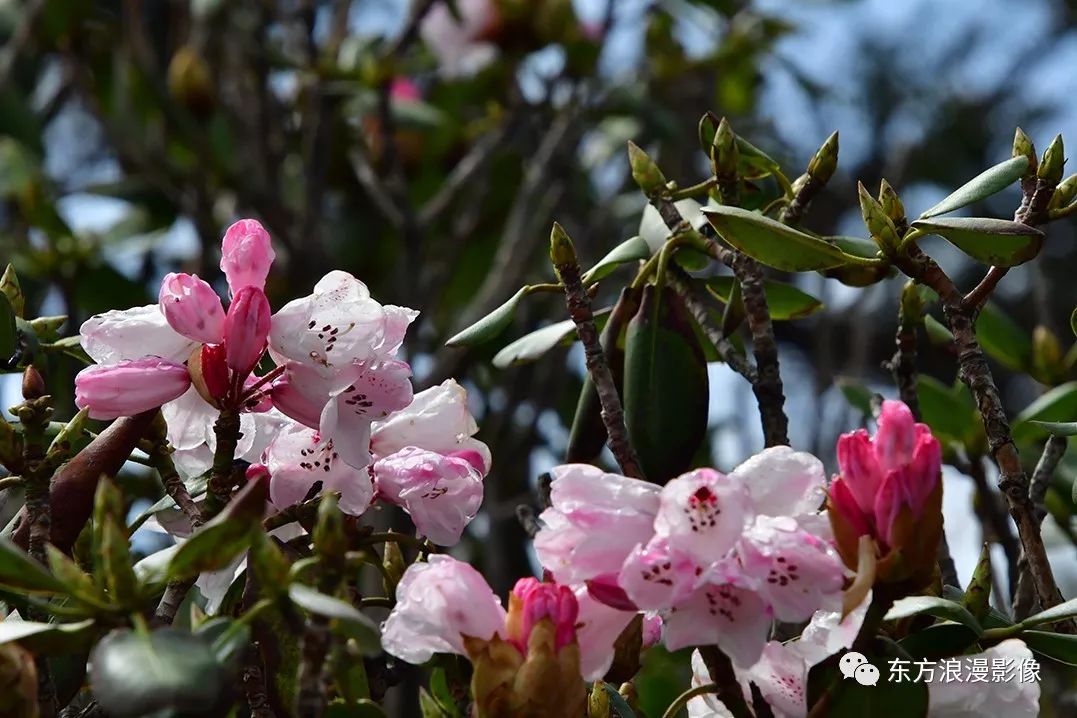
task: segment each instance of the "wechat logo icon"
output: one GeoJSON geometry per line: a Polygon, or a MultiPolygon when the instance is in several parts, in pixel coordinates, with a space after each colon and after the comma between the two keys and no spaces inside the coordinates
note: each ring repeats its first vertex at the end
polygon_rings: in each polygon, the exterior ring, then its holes
{"type": "Polygon", "coordinates": [[[842,656],[839,662],[839,669],[845,679],[853,678],[858,683],[863,686],[875,686],[881,677],[878,668],[869,663],[866,657],[860,653],[851,651],[842,656]]]}

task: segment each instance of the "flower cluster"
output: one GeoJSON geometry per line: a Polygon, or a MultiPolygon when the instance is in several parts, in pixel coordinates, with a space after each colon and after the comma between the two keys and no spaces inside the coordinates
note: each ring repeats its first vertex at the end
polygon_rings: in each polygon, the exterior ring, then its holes
{"type": "Polygon", "coordinates": [[[716,643],[739,665],[750,666],[760,657],[772,620],[804,621],[820,608],[838,606],[845,578],[841,562],[828,540],[825,522],[819,513],[826,479],[822,465],[814,456],[777,446],[753,457],[729,474],[703,468],[675,478],[663,487],[603,472],[589,466],[571,465],[555,468],[551,488],[552,507],[540,516],[545,526],[534,539],[537,557],[559,582],[585,587],[592,597],[622,611],[626,622],[639,610],[657,611],[664,619],[664,643],[669,649],[716,643]]]}
{"type": "Polygon", "coordinates": [[[271,501],[280,509],[302,501],[317,485],[340,494],[340,509],[355,516],[364,512],[376,498],[402,506],[411,515],[420,534],[443,546],[455,543],[483,500],[482,481],[490,466],[489,450],[474,437],[478,427],[467,409],[465,389],[452,380],[413,395],[410,366],[396,357],[416,310],[377,303],[362,282],[344,271],[331,271],[316,284],[311,295],[289,302],[273,314],[263,288],[275,257],[268,232],[255,220],[241,220],[226,230],[220,263],[231,297],[227,312],[210,284],[191,274],[168,274],[162,283],[158,304],[110,312],[90,318],[81,328],[83,347],[98,364],[83,370],[76,379],[76,403],[101,420],[162,408],[177,466],[188,476],[208,470],[217,441],[213,427],[218,415],[231,412],[241,417],[237,458],[264,463],[271,476],[271,501]],[[258,375],[267,353],[274,366],[258,375]]]}

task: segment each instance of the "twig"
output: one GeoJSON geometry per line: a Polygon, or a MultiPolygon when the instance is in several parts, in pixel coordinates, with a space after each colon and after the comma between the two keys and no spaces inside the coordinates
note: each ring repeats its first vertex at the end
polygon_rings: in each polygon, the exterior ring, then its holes
{"type": "MultiPolygon", "coordinates": [[[[1029,496],[1033,506],[1034,514],[1041,526],[1047,512],[1044,506],[1045,496],[1052,477],[1067,447],[1067,439],[1052,435],[1048,439],[1030,480],[1029,496]]],[[[1018,578],[1016,594],[1013,603],[1014,616],[1018,620],[1022,620],[1032,614],[1035,606],[1035,593],[1027,559],[1022,550],[1018,563],[1018,578]]]]}
{"type": "Polygon", "coordinates": [[[605,356],[594,321],[590,298],[582,283],[580,267],[571,241],[560,226],[555,223],[551,238],[550,256],[558,277],[564,287],[568,312],[577,328],[577,333],[584,348],[586,366],[599,398],[602,419],[607,431],[609,447],[625,476],[640,479],[644,479],[644,473],[629,439],[620,398],[605,356]]]}
{"type": "Polygon", "coordinates": [[[1041,606],[1048,608],[1058,604],[1060,597],[1028,492],[1029,487],[989,365],[974,331],[974,315],[963,306],[962,297],[951,280],[940,267],[914,245],[894,259],[894,264],[908,276],[935,290],[944,306],[944,313],[954,338],[958,354],[959,376],[970,389],[982,417],[992,454],[1000,470],[999,487],[1006,498],[1010,512],[1017,526],[1020,542],[1028,558],[1029,568],[1041,606]]]}
{"type": "Polygon", "coordinates": [[[715,347],[724,362],[731,368],[751,383],[756,382],[756,371],[746,358],[724,334],[720,327],[716,326],[709,313],[705,295],[691,284],[691,280],[685,272],[676,267],[670,266],[667,280],[683,299],[686,307],[703,332],[715,347]]]}
{"type": "Polygon", "coordinates": [[[150,461],[159,474],[166,492],[186,516],[191,525],[192,529],[196,529],[203,524],[202,513],[188,491],[174,464],[169,447],[166,443],[161,442],[155,447],[150,461]]]}
{"type": "Polygon", "coordinates": [[[268,700],[264,669],[261,658],[260,645],[256,640],[248,649],[247,659],[243,667],[242,682],[251,718],[277,718],[268,700]]]}

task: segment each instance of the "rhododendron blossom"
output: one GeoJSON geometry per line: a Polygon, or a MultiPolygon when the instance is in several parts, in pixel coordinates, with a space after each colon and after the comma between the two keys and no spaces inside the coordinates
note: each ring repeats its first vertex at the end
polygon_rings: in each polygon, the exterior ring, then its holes
{"type": "Polygon", "coordinates": [[[771,620],[804,621],[820,608],[837,607],[845,577],[842,566],[818,520],[825,478],[821,463],[812,456],[776,446],[750,459],[729,475],[705,468],[680,476],[661,488],[625,477],[610,477],[591,467],[569,466],[554,469],[551,490],[552,507],[541,515],[544,526],[534,541],[539,559],[557,580],[586,585],[592,596],[618,609],[657,610],[664,616],[664,642],[670,649],[716,642],[738,665],[749,666],[759,658],[771,620]]]}

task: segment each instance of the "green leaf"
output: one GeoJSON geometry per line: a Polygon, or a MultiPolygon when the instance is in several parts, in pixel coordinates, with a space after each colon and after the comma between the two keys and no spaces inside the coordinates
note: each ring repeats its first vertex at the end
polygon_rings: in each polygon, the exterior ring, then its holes
{"type": "Polygon", "coordinates": [[[1032,441],[1045,436],[1047,432],[1037,422],[1067,422],[1077,416],[1077,382],[1071,381],[1060,385],[1051,389],[1036,399],[1017,416],[1013,423],[1013,437],[1020,441],[1032,441]]]}
{"type": "Polygon", "coordinates": [[[137,562],[133,567],[136,577],[141,585],[144,595],[153,595],[167,583],[169,565],[176,552],[180,549],[182,544],[175,544],[149,555],[137,562]]]}
{"type": "Polygon", "coordinates": [[[1008,368],[1017,371],[1022,371],[1031,366],[1033,350],[1031,337],[1026,331],[992,302],[987,302],[976,321],[976,332],[977,338],[989,356],[995,359],[1008,368]]]}
{"type": "Polygon", "coordinates": [[[1070,316],[1070,327],[1072,332],[1077,336],[1077,308],[1075,308],[1070,316]]]}
{"type": "Polygon", "coordinates": [[[221,513],[199,529],[179,548],[169,564],[169,577],[175,579],[193,578],[203,572],[223,569],[250,546],[256,534],[261,532],[261,516],[267,496],[266,481],[251,481],[237,493],[221,513]]]}
{"type": "Polygon", "coordinates": [[[950,387],[928,375],[920,375],[918,383],[917,392],[923,422],[927,424],[938,438],[963,446],[974,445],[983,433],[982,422],[970,395],[964,384],[958,381],[950,387]]]}
{"type": "Polygon", "coordinates": [[[1021,625],[1028,627],[1032,627],[1049,624],[1077,616],[1077,597],[1064,602],[1049,609],[1040,612],[1021,621],[1021,625]]]}
{"type": "Polygon", "coordinates": [[[941,622],[916,631],[899,641],[899,645],[915,658],[936,660],[962,654],[978,642],[979,634],[962,624],[951,622],[941,622]]]}
{"type": "Polygon", "coordinates": [[[860,382],[854,379],[847,377],[840,377],[835,380],[835,384],[839,389],[846,400],[851,406],[860,410],[863,415],[869,417],[873,414],[872,404],[875,394],[870,389],[860,382]]]}
{"type": "Polygon", "coordinates": [[[1020,637],[1028,646],[1032,650],[1042,655],[1064,664],[1077,666],[1077,636],[1041,631],[1023,631],[1020,637]]]}
{"type": "Polygon", "coordinates": [[[658,297],[652,284],[645,287],[639,311],[629,324],[626,335],[624,386],[624,413],[630,440],[637,453],[645,475],[653,482],[662,483],[688,469],[706,434],[709,403],[709,382],[706,361],[691,325],[691,320],[678,294],[666,286],[658,297]]]}
{"type": "Polygon", "coordinates": [[[6,294],[0,293],[0,360],[5,361],[14,355],[18,341],[15,312],[6,294]]]}
{"type": "MultiPolygon", "coordinates": [[[[557,346],[570,343],[576,340],[576,328],[573,320],[564,320],[538,329],[523,336],[506,346],[493,357],[492,364],[496,367],[502,369],[536,360],[557,346]]],[[[610,309],[595,311],[595,327],[601,330],[610,309]]]]}
{"type": "Polygon", "coordinates": [[[911,596],[896,601],[883,620],[893,621],[917,615],[925,614],[938,618],[959,623],[974,631],[977,635],[981,635],[983,630],[978,620],[962,605],[946,599],[932,596],[911,596]]]}
{"type": "Polygon", "coordinates": [[[1000,163],[986,170],[972,179],[938,203],[921,214],[920,218],[925,219],[948,213],[982,200],[1000,191],[1021,178],[1027,169],[1029,162],[1027,157],[1018,156],[1000,163]]]}
{"type": "MultiPolygon", "coordinates": [[[[823,303],[816,298],[787,283],[767,280],[764,284],[767,302],[772,319],[781,321],[807,317],[824,308],[823,303]]],[[[706,283],[710,291],[723,302],[728,303],[733,284],[735,278],[728,276],[709,278],[706,283]]]]}
{"type": "Polygon", "coordinates": [[[1059,422],[1037,421],[1032,421],[1031,423],[1044,429],[1052,435],[1063,437],[1068,437],[1077,435],[1077,422],[1059,422]]]}
{"type": "Polygon", "coordinates": [[[367,655],[373,655],[381,651],[380,634],[378,624],[347,602],[319,592],[308,586],[296,583],[289,587],[288,594],[293,603],[310,612],[338,621],[338,625],[351,637],[357,640],[362,651],[367,655]]]}
{"type": "Polygon", "coordinates": [[[61,651],[67,652],[75,650],[86,643],[93,633],[90,629],[94,624],[93,618],[73,623],[55,623],[8,620],[0,621],[0,643],[16,642],[35,653],[51,654],[61,651]]]}
{"type": "Polygon", "coordinates": [[[527,293],[527,287],[523,287],[504,303],[485,316],[455,335],[446,342],[446,346],[473,346],[487,342],[495,338],[508,327],[514,317],[520,301],[527,293]]]}
{"type": "Polygon", "coordinates": [[[603,687],[609,695],[610,705],[618,718],[636,718],[636,714],[621,695],[616,687],[608,683],[603,683],[603,687]]]}
{"type": "Polygon", "coordinates": [[[844,679],[839,667],[839,662],[844,652],[833,655],[810,669],[808,676],[807,697],[809,706],[814,706],[825,693],[828,700],[824,714],[828,718],[909,718],[913,716],[926,716],[928,707],[928,688],[926,683],[914,681],[897,682],[888,680],[889,661],[898,658],[911,661],[911,657],[900,645],[876,638],[875,645],[864,653],[870,663],[879,670],[879,682],[875,685],[860,685],[856,680],[844,679]]]}
{"type": "Polygon", "coordinates": [[[66,590],[65,585],[34,560],[23,550],[6,538],[0,537],[0,586],[25,592],[39,594],[62,593],[66,590]]]}
{"type": "MultiPolygon", "coordinates": [[[[381,706],[372,700],[368,699],[362,699],[350,705],[342,701],[335,701],[328,706],[325,713],[325,718],[387,718],[387,714],[381,706]]],[[[420,695],[420,704],[422,699],[420,695]]]]}
{"type": "Polygon", "coordinates": [[[223,716],[232,701],[235,685],[234,677],[221,669],[209,642],[201,637],[171,628],[163,628],[147,634],[121,629],[112,632],[96,646],[91,654],[91,685],[95,698],[112,718],[133,718],[154,714],[180,716],[223,716]]]}
{"type": "Polygon", "coordinates": [[[915,221],[911,226],[924,232],[942,237],[972,258],[982,263],[1004,267],[1012,267],[1026,262],[1038,254],[1043,242],[1043,234],[1040,230],[1018,222],[992,218],[955,217],[915,221]]]}
{"type": "Polygon", "coordinates": [[[876,261],[847,254],[835,246],[823,240],[782,224],[760,214],[729,206],[710,206],[703,209],[703,213],[722,239],[732,246],[768,266],[785,271],[795,272],[827,269],[849,264],[875,265],[876,261]]]}
{"type": "Polygon", "coordinates": [[[452,714],[424,688],[419,688],[419,697],[420,711],[422,718],[452,718],[452,714]]]}
{"type": "Polygon", "coordinates": [[[643,238],[637,235],[630,238],[620,244],[612,250],[583,275],[582,281],[585,286],[589,285],[607,276],[623,264],[630,262],[648,259],[652,254],[650,246],[643,238]]]}
{"type": "Polygon", "coordinates": [[[954,340],[952,332],[943,324],[930,314],[924,315],[924,328],[930,343],[937,346],[947,346],[952,344],[954,340]]]}
{"type": "Polygon", "coordinates": [[[847,254],[865,259],[874,259],[878,257],[879,251],[878,247],[873,240],[855,237],[841,236],[831,236],[823,238],[828,242],[832,244],[847,254]]]}

